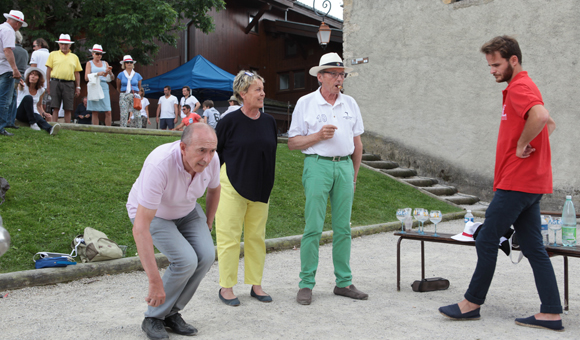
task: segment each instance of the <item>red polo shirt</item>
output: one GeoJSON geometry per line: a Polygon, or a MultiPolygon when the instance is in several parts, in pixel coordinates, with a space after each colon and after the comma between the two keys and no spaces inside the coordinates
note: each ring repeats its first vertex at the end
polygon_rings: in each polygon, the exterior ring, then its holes
{"type": "Polygon", "coordinates": [[[182,120],[185,126],[189,126],[190,124],[197,123],[200,121],[201,117],[197,114],[193,112],[187,116],[187,117],[182,120]]]}
{"type": "Polygon", "coordinates": [[[493,191],[498,189],[509,190],[538,194],[552,193],[552,177],[550,144],[547,124],[542,130],[539,135],[534,138],[530,144],[537,150],[528,157],[524,159],[516,157],[517,143],[524,128],[528,116],[528,112],[534,105],[543,105],[541,93],[526,71],[520,71],[512,80],[503,92],[503,107],[497,145],[494,181],[493,191]]]}

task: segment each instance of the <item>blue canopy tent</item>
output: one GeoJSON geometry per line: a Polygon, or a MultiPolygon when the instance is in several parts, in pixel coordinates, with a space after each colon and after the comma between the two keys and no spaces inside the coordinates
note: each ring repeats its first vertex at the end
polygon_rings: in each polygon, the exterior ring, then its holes
{"type": "Polygon", "coordinates": [[[182,92],[182,86],[190,86],[192,90],[192,94],[201,102],[207,99],[215,101],[226,101],[233,93],[233,81],[235,76],[221,69],[207,60],[202,55],[198,55],[186,63],[170,71],[155,77],[141,81],[144,89],[146,97],[156,99],[163,95],[163,90],[165,86],[170,86],[172,90],[172,94],[179,98],[183,97],[182,92]]]}

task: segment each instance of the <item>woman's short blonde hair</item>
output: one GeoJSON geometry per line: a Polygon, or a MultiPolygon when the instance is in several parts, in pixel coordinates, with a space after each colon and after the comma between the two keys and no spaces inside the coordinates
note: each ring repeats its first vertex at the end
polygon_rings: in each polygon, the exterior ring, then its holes
{"type": "Polygon", "coordinates": [[[255,72],[245,70],[241,70],[236,76],[233,83],[233,89],[234,95],[238,100],[238,102],[243,103],[243,99],[240,94],[242,92],[246,92],[249,88],[254,82],[255,80],[259,80],[265,83],[264,79],[255,72]]]}

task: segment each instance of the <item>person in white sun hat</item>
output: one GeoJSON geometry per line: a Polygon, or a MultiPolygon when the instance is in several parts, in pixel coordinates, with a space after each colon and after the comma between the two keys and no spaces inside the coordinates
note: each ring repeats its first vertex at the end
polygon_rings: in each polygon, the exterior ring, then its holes
{"type": "Polygon", "coordinates": [[[42,106],[42,100],[45,90],[43,86],[44,82],[44,72],[39,68],[35,67],[31,67],[26,70],[24,78],[18,86],[17,109],[16,119],[25,123],[30,124],[31,129],[36,130],[44,130],[51,135],[57,135],[61,125],[57,123],[52,127],[45,119],[50,118],[50,114],[46,113],[42,106]]]}
{"type": "Polygon", "coordinates": [[[65,113],[65,122],[70,123],[71,117],[71,113],[74,108],[74,98],[80,96],[80,72],[82,68],[78,58],[70,49],[73,42],[68,34],[61,34],[57,42],[60,50],[51,52],[46,63],[47,70],[45,75],[49,80],[47,84],[47,91],[51,97],[51,106],[53,110],[52,119],[55,123],[58,118],[58,113],[62,102],[65,113]]]}
{"type": "Polygon", "coordinates": [[[134,109],[133,104],[134,96],[139,94],[143,77],[138,73],[134,71],[134,64],[137,62],[129,55],[125,55],[123,59],[120,63],[124,71],[118,74],[117,79],[117,89],[119,92],[120,118],[120,127],[127,127],[129,117],[133,117],[133,124],[137,127],[141,125],[141,117],[140,110],[134,109]]]}
{"type": "Polygon", "coordinates": [[[314,92],[300,98],[296,105],[288,135],[288,146],[290,150],[301,150],[305,155],[304,164],[303,183],[306,197],[305,210],[305,229],[300,248],[301,266],[299,289],[297,296],[297,302],[304,305],[310,304],[318,265],[319,247],[329,196],[332,207],[333,259],[336,286],[333,294],[361,300],[367,300],[369,295],[358,290],[352,283],[352,272],[350,267],[351,237],[350,219],[357,176],[361,161],[363,147],[360,135],[365,131],[359,107],[353,98],[340,92],[348,72],[353,69],[344,66],[343,61],[337,53],[327,53],[321,57],[319,65],[310,69],[309,74],[316,77],[320,87],[314,92]]]}
{"type": "Polygon", "coordinates": [[[20,80],[22,76],[16,65],[13,49],[15,48],[15,33],[22,27],[28,27],[24,19],[24,14],[19,11],[13,10],[8,13],[4,13],[4,16],[7,20],[0,27],[0,135],[9,136],[14,135],[4,129],[8,124],[12,117],[9,108],[14,98],[14,85],[20,80]]]}
{"type": "Polygon", "coordinates": [[[92,54],[93,59],[86,63],[85,72],[85,81],[89,82],[89,74],[96,74],[100,80],[100,84],[105,98],[98,100],[88,100],[87,111],[92,111],[92,125],[99,125],[99,117],[98,112],[105,112],[105,125],[110,127],[112,123],[111,112],[111,107],[108,81],[109,82],[115,79],[111,66],[109,66],[107,62],[102,60],[103,54],[106,54],[101,45],[95,44],[92,49],[88,49],[92,54]]]}

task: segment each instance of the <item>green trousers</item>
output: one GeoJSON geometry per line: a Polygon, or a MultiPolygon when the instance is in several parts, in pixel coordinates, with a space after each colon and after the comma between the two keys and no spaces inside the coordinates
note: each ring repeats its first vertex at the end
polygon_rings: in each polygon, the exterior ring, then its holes
{"type": "Polygon", "coordinates": [[[328,198],[330,197],[332,219],[333,241],[333,257],[334,271],[337,286],[342,288],[352,284],[352,277],[350,265],[351,237],[350,219],[354,193],[354,168],[350,158],[336,162],[321,158],[315,155],[307,155],[304,162],[304,167],[302,180],[306,196],[305,211],[305,228],[301,243],[300,253],[301,259],[300,288],[308,288],[312,289],[315,285],[315,277],[319,260],[319,246],[326,214],[328,198]]]}

